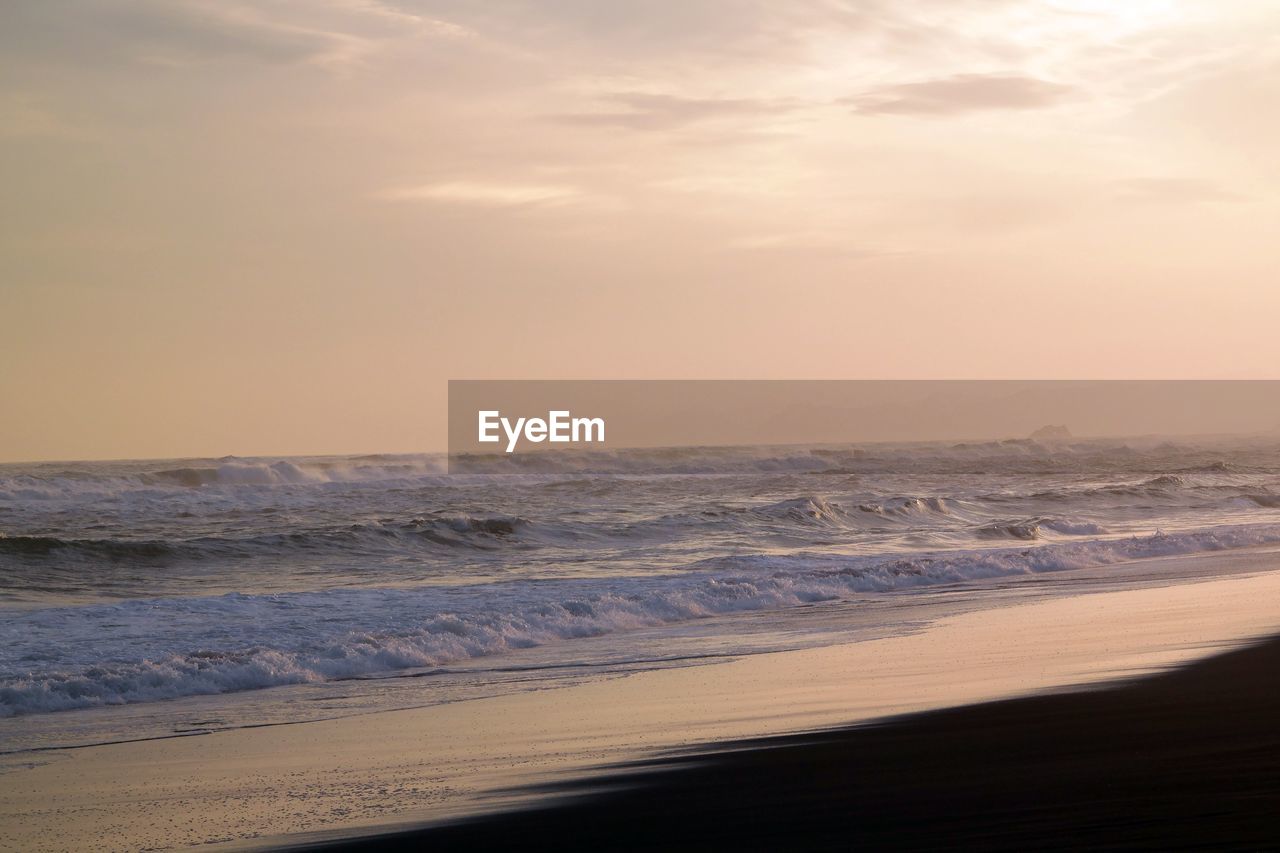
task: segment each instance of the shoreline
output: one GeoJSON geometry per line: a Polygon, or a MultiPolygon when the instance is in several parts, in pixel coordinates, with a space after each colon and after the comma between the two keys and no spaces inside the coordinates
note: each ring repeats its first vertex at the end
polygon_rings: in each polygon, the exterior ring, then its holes
{"type": "Polygon", "coordinates": [[[657,670],[553,689],[314,722],[60,751],[45,765],[0,775],[0,822],[15,848],[41,851],[113,842],[120,849],[218,844],[233,848],[274,846],[324,838],[365,837],[392,829],[504,810],[546,795],[530,787],[601,772],[610,765],[643,759],[659,751],[814,730],[1152,672],[1277,629],[1279,619],[1268,603],[1280,599],[1280,558],[1270,549],[1144,560],[1150,577],[1196,568],[1196,574],[1162,585],[1008,602],[939,619],[914,633],[841,645],[756,655],[707,666],[657,670]]]}
{"type": "Polygon", "coordinates": [[[962,706],[827,731],[716,745],[710,749],[615,769],[614,773],[557,786],[568,801],[416,830],[282,848],[294,851],[366,850],[387,853],[432,847],[470,850],[507,849],[515,837],[523,850],[654,850],[1039,849],[1267,849],[1280,840],[1274,817],[1280,810],[1280,735],[1273,722],[1280,717],[1280,634],[1166,672],[1090,688],[962,706]]]}

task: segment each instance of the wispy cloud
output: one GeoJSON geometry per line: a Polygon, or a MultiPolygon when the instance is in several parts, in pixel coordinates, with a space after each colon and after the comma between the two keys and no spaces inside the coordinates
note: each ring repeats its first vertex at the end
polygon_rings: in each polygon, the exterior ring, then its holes
{"type": "Polygon", "coordinates": [[[475,31],[458,23],[409,11],[396,4],[377,0],[328,0],[329,5],[338,10],[377,19],[398,28],[406,29],[415,34],[422,34],[450,38],[463,38],[475,36],[475,31]]]}
{"type": "Polygon", "coordinates": [[[583,197],[583,193],[575,187],[563,185],[454,181],[388,189],[374,194],[379,200],[402,202],[435,202],[485,206],[512,207],[551,203],[562,203],[583,197]]]}
{"type": "Polygon", "coordinates": [[[269,63],[347,64],[367,56],[379,39],[401,31],[450,35],[465,32],[444,22],[397,11],[373,0],[335,0],[325,6],[286,2],[268,4],[234,0],[67,0],[57,3],[18,4],[8,24],[12,39],[0,30],[0,48],[40,60],[55,53],[65,61],[99,66],[127,62],[180,66],[227,60],[269,63]]]}
{"type": "Polygon", "coordinates": [[[858,243],[852,234],[828,230],[804,230],[750,235],[729,240],[725,246],[731,250],[764,253],[793,253],[799,255],[837,257],[849,260],[859,260],[898,253],[867,247],[858,243]]]}
{"type": "Polygon", "coordinates": [[[612,108],[604,111],[568,114],[555,117],[557,121],[568,124],[619,127],[637,130],[667,130],[709,120],[783,113],[795,109],[797,105],[793,102],[747,98],[700,98],[637,92],[623,92],[609,95],[603,98],[612,108]]]}
{"type": "Polygon", "coordinates": [[[930,80],[893,85],[868,90],[846,100],[857,112],[871,114],[950,115],[977,111],[1037,109],[1057,104],[1071,91],[1070,87],[1033,77],[1007,74],[962,74],[930,80]]]}

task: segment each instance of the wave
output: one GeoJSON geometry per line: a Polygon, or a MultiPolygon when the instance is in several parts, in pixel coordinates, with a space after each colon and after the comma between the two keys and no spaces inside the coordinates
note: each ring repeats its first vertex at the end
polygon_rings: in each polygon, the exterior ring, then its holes
{"type": "Polygon", "coordinates": [[[838,474],[881,473],[923,465],[959,466],[963,470],[980,470],[990,464],[1037,468],[1055,462],[1071,467],[1095,455],[1125,453],[1125,444],[1108,441],[1083,442],[1079,444],[1049,444],[1018,440],[976,443],[935,443],[881,444],[861,446],[787,446],[643,448],[608,450],[575,450],[544,454],[490,454],[454,456],[449,463],[455,473],[490,475],[546,473],[553,474],[638,475],[708,475],[814,473],[838,474]]]}
{"type": "Polygon", "coordinates": [[[840,505],[815,496],[806,496],[782,501],[751,509],[751,512],[764,518],[784,520],[803,523],[837,524],[848,520],[848,515],[840,505]]]}
{"type": "Polygon", "coordinates": [[[420,518],[412,521],[402,529],[435,543],[453,546],[483,547],[491,541],[508,539],[531,527],[531,521],[515,516],[476,517],[467,516],[424,519],[420,518]]]}
{"type": "Polygon", "coordinates": [[[33,535],[0,536],[0,555],[35,560],[69,558],[154,561],[158,560],[245,557],[333,549],[366,553],[391,545],[438,545],[456,548],[489,549],[532,528],[530,520],[514,516],[459,516],[418,517],[405,521],[388,520],[284,532],[273,532],[241,537],[210,536],[159,541],[154,540],[73,538],[33,535]]]}
{"type": "Polygon", "coordinates": [[[804,527],[865,527],[867,522],[888,519],[923,519],[951,516],[951,502],[946,498],[899,496],[848,505],[821,496],[807,495],[756,506],[720,508],[700,511],[693,514],[667,514],[658,519],[667,525],[676,524],[695,525],[707,519],[743,517],[772,524],[779,523],[804,527]]]}
{"type": "Polygon", "coordinates": [[[28,503],[34,501],[173,493],[251,494],[258,491],[297,492],[337,485],[440,485],[500,477],[523,483],[542,478],[557,482],[585,477],[750,476],[892,476],[920,473],[942,475],[1076,476],[1083,483],[1092,471],[1129,480],[1103,489],[1178,488],[1229,480],[1246,474],[1269,475],[1276,468],[1238,463],[1230,453],[1248,450],[1251,462],[1274,460],[1275,447],[1158,444],[1149,441],[1084,439],[1048,444],[1026,440],[956,443],[921,443],[818,446],[716,447],[597,450],[548,454],[516,454],[449,459],[445,454],[384,454],[338,457],[246,458],[234,457],[156,461],[0,465],[0,502],[28,503]]]}
{"type": "Polygon", "coordinates": [[[277,529],[279,522],[269,521],[267,530],[243,535],[214,535],[158,540],[135,538],[78,538],[31,535],[6,537],[0,532],[0,558],[7,556],[29,561],[103,558],[118,561],[134,558],[142,561],[219,559],[263,556],[314,555],[331,552],[374,556],[395,548],[409,552],[434,548],[488,550],[500,549],[583,546],[590,543],[611,547],[641,539],[664,545],[727,525],[736,533],[747,537],[797,533],[825,528],[834,532],[849,531],[850,535],[874,522],[923,523],[949,515],[948,502],[940,498],[895,497],[850,508],[820,496],[804,496],[756,506],[725,506],[623,521],[580,519],[534,521],[520,516],[504,514],[427,514],[404,519],[391,518],[298,529],[277,529]]]}
{"type": "MultiPolygon", "coordinates": [[[[1133,497],[1156,507],[1192,508],[1199,517],[1210,502],[1230,513],[1280,508],[1280,500],[1265,484],[1192,486],[1186,474],[1166,474],[1136,482],[962,495],[877,495],[864,491],[840,494],[839,500],[816,492],[754,505],[705,502],[701,492],[686,510],[646,516],[642,511],[623,518],[577,513],[533,520],[505,512],[418,512],[418,502],[448,500],[440,490],[362,482],[359,493],[329,489],[294,500],[254,491],[250,496],[222,491],[233,480],[254,482],[291,477],[302,468],[274,463],[259,468],[229,461],[224,469],[193,467],[153,469],[149,477],[169,476],[175,482],[208,482],[216,470],[223,483],[203,498],[203,487],[181,486],[182,493],[197,496],[197,502],[178,502],[174,492],[137,496],[115,526],[90,525],[88,531],[120,531],[118,536],[0,535],[0,559],[27,564],[96,558],[147,565],[176,561],[256,557],[319,557],[328,552],[340,558],[435,554],[446,552],[520,550],[597,546],[613,548],[644,541],[661,547],[711,534],[733,536],[738,543],[753,548],[785,536],[802,545],[854,543],[858,538],[914,529],[916,547],[960,543],[956,536],[1033,541],[1054,535],[1105,535],[1118,507],[1126,523],[1135,525],[1133,497]],[[403,495],[392,509],[401,515],[350,521],[352,499],[375,506],[392,494],[403,495]],[[336,501],[338,521],[321,524],[311,509],[326,498],[336,501]],[[205,536],[173,536],[185,531],[186,516],[204,527],[205,536]],[[293,515],[312,524],[292,528],[293,515]]],[[[551,498],[553,509],[563,504],[562,492],[628,501],[634,481],[600,478],[545,481],[514,487],[551,498]]],[[[512,492],[496,491],[497,505],[520,506],[512,492]]],[[[1148,505],[1139,510],[1152,526],[1160,523],[1148,505]]],[[[386,467],[392,460],[376,456],[370,463],[386,467]]],[[[43,527],[63,523],[54,515],[43,527]]],[[[103,509],[94,504],[89,510],[100,517],[103,509]]],[[[857,489],[861,480],[839,483],[857,489]]],[[[661,482],[662,489],[677,489],[671,482],[661,482]]]]}
{"type": "Polygon", "coordinates": [[[936,497],[899,497],[877,502],[862,503],[858,507],[859,511],[870,515],[896,517],[929,516],[945,516],[950,514],[951,510],[947,499],[936,497]]]}
{"type": "Polygon", "coordinates": [[[1107,531],[1099,525],[1089,522],[1073,521],[1064,519],[1039,517],[1018,521],[999,521],[980,526],[975,533],[981,538],[995,539],[1006,538],[1024,540],[1039,540],[1045,530],[1066,535],[1104,535],[1107,531]]]}
{"type": "Polygon", "coordinates": [[[70,553],[111,560],[142,559],[152,559],[172,556],[176,550],[172,544],[163,542],[102,539],[67,539],[50,536],[32,536],[28,535],[8,536],[0,533],[0,553],[28,557],[43,557],[70,553]]]}
{"type": "Polygon", "coordinates": [[[359,484],[409,480],[438,480],[448,473],[443,455],[428,455],[293,458],[272,460],[228,458],[203,460],[180,460],[190,464],[168,465],[146,462],[92,463],[78,469],[45,464],[30,466],[0,466],[16,472],[0,478],[0,500],[20,501],[111,497],[137,492],[257,487],[318,486],[335,483],[359,484]]]}
{"type": "Polygon", "coordinates": [[[1192,466],[1180,469],[1176,473],[1185,474],[1206,474],[1238,473],[1250,470],[1248,467],[1230,463],[1224,460],[1219,460],[1196,466],[1192,466]]]}
{"type": "MultiPolygon", "coordinates": [[[[1185,476],[1166,474],[1138,482],[1113,483],[1099,486],[1073,487],[1065,487],[1035,492],[1028,496],[1032,499],[1054,501],[1075,501],[1099,498],[1116,498],[1145,497],[1175,499],[1181,494],[1199,487],[1189,481],[1185,476]]],[[[1216,488],[1231,488],[1220,486],[1216,488]]]]}
{"type": "Polygon", "coordinates": [[[1025,522],[998,522],[982,526],[977,531],[977,536],[985,538],[1006,538],[1032,540],[1039,538],[1040,524],[1034,520],[1025,522]]]}
{"type": "Polygon", "coordinates": [[[442,474],[445,470],[442,461],[423,457],[396,461],[393,457],[375,456],[333,460],[292,461],[282,460],[272,462],[225,460],[214,467],[182,467],[143,472],[137,476],[143,485],[173,485],[192,488],[219,485],[239,486],[244,485],[269,486],[375,481],[442,474]]]}
{"type": "MultiPolygon", "coordinates": [[[[995,465],[1013,471],[1072,470],[1102,461],[1125,464],[1178,451],[1105,440],[1086,440],[1066,445],[1011,440],[962,444],[922,443],[827,446],[710,447],[596,450],[550,454],[520,454],[453,458],[453,472],[486,475],[606,475],[629,476],[780,474],[852,474],[928,470],[982,472],[995,465]]],[[[108,494],[132,490],[302,486],[439,478],[449,474],[451,460],[444,454],[374,454],[342,457],[247,458],[233,457],[152,461],[0,465],[0,499],[34,499],[81,494],[108,494]]]]}
{"type": "Polygon", "coordinates": [[[1050,518],[1041,520],[1041,525],[1061,534],[1074,535],[1103,535],[1108,532],[1103,526],[1091,522],[1075,521],[1065,519],[1050,518]]]}
{"type": "Polygon", "coordinates": [[[48,660],[50,640],[70,648],[93,648],[68,639],[109,636],[109,626],[123,623],[149,627],[147,635],[199,636],[193,626],[223,637],[233,623],[247,644],[239,648],[210,647],[151,654],[128,662],[110,658],[10,674],[0,679],[0,717],[177,698],[391,673],[538,645],[746,611],[770,610],[922,585],[1111,565],[1129,560],[1280,542],[1280,525],[1251,525],[1139,538],[1064,542],[1017,549],[942,552],[896,557],[852,557],[818,553],[715,558],[692,565],[688,574],[660,579],[634,578],[609,581],[519,582],[476,589],[468,600],[461,593],[427,589],[376,589],[135,601],[116,605],[50,609],[15,615],[4,633],[12,645],[24,644],[32,650],[19,660],[48,660]]]}

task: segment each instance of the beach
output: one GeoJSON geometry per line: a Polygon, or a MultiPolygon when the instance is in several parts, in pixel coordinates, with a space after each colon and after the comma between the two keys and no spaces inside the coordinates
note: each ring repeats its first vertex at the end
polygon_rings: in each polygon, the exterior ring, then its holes
{"type": "Polygon", "coordinates": [[[976,705],[904,717],[877,725],[729,744],[720,749],[620,770],[612,777],[565,788],[584,795],[566,804],[413,831],[291,848],[321,850],[507,849],[517,837],[522,849],[709,850],[979,849],[983,850],[1270,849],[1277,843],[1275,815],[1280,808],[1280,737],[1274,726],[1280,711],[1280,637],[1273,637],[1166,673],[1108,687],[976,705]]]}
{"type": "MultiPolygon", "coordinates": [[[[17,850],[178,848],[214,844],[235,848],[266,848],[377,836],[411,827],[490,815],[465,827],[516,826],[492,815],[564,796],[563,783],[617,773],[618,763],[648,760],[672,750],[708,750],[743,739],[817,732],[839,740],[854,735],[829,733],[849,724],[1126,679],[1158,672],[1273,633],[1280,627],[1273,603],[1280,598],[1280,555],[1266,547],[1143,560],[1106,573],[1128,572],[1129,588],[1099,583],[1097,570],[1054,573],[991,590],[952,615],[934,598],[909,633],[858,642],[729,658],[725,662],[638,672],[549,689],[335,719],[25,754],[26,765],[0,775],[0,843],[17,850]]],[[[1055,744],[1090,736],[1093,713],[1056,713],[1055,744]]],[[[1231,690],[1267,684],[1269,669],[1252,667],[1226,678],[1231,690]]],[[[908,767],[895,778],[904,797],[914,784],[939,784],[935,767],[918,773],[908,767]]],[[[1023,713],[991,736],[1004,744],[1029,736],[1023,713]]],[[[636,818],[640,805],[610,799],[616,820],[636,818]]],[[[457,843],[493,844],[496,837],[478,828],[457,843]]],[[[695,772],[720,773],[724,757],[695,772]]],[[[796,790],[793,777],[778,776],[780,789],[796,790]]],[[[657,792],[685,783],[662,781],[657,792]]],[[[552,812],[557,821],[574,812],[552,812]]]]}
{"type": "Polygon", "coordinates": [[[1280,848],[1274,718],[1280,631],[1280,315],[1280,169],[1280,5],[1266,0],[1156,0],[536,2],[529,0],[77,0],[4,3],[0,23],[0,554],[0,853],[414,849],[649,850],[1280,848]]]}

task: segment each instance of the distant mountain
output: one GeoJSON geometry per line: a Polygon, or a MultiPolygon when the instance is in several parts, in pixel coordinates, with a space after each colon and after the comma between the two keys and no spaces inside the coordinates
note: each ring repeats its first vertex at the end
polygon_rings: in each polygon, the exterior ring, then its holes
{"type": "Polygon", "coordinates": [[[1045,441],[1064,441],[1072,438],[1072,432],[1064,425],[1047,425],[1038,429],[1031,433],[1030,438],[1034,440],[1045,441]]]}

